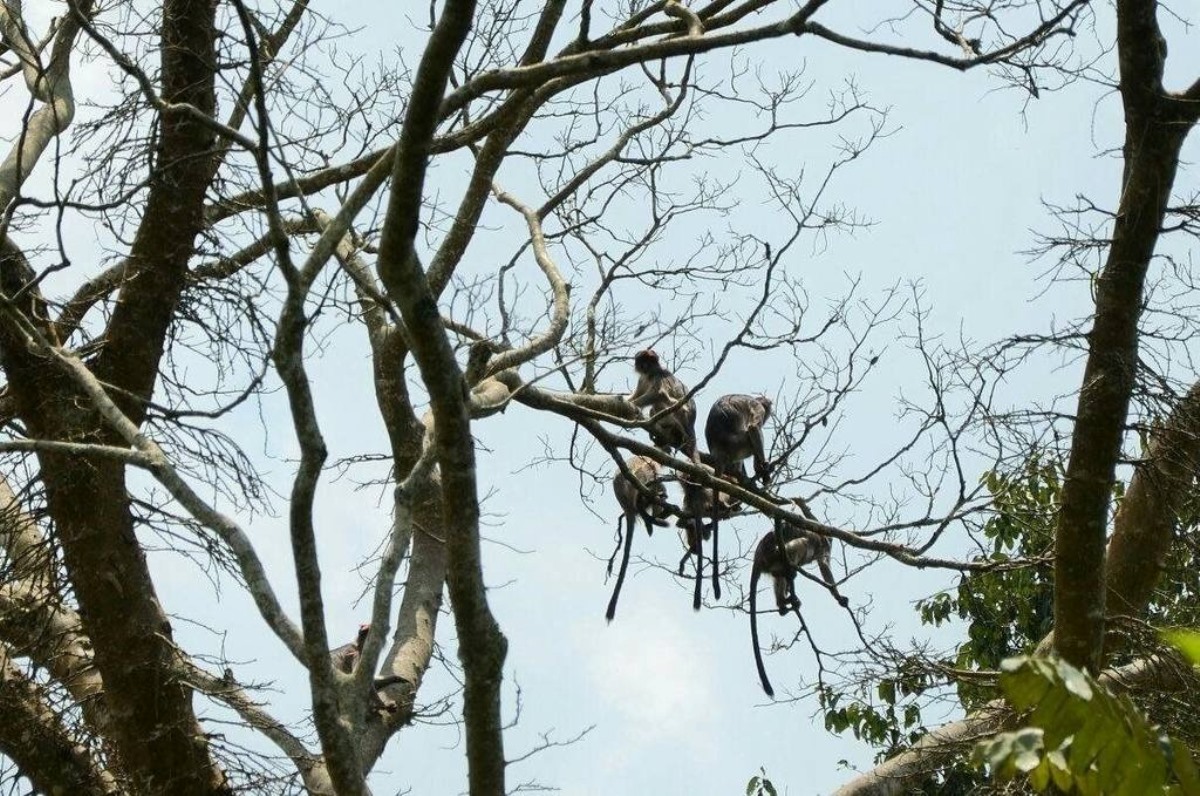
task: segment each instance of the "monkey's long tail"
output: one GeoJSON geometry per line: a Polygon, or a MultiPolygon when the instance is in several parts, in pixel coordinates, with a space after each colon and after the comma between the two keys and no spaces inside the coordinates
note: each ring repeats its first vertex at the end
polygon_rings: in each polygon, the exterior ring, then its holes
{"type": "Polygon", "coordinates": [[[621,564],[618,573],[613,592],[606,611],[606,621],[611,622],[614,618],[618,600],[630,559],[632,543],[635,527],[635,521],[633,516],[628,516],[626,523],[624,544],[621,564]]]}
{"type": "Polygon", "coordinates": [[[622,549],[623,541],[621,526],[625,519],[625,514],[623,513],[617,517],[616,531],[618,538],[612,554],[611,554],[607,564],[607,570],[606,579],[612,575],[614,562],[618,553],[622,549]]]}
{"type": "Polygon", "coordinates": [[[757,567],[752,570],[749,589],[750,623],[752,645],[757,669],[764,692],[770,697],[774,698],[774,692],[765,669],[761,654],[757,626],[757,594],[759,574],[757,567]]]}
{"type": "Polygon", "coordinates": [[[696,570],[693,603],[693,609],[698,612],[701,608],[702,596],[703,572],[704,563],[702,529],[702,523],[701,518],[697,517],[693,519],[695,531],[694,536],[695,542],[696,570]]]}
{"type": "Polygon", "coordinates": [[[718,517],[719,509],[719,502],[716,498],[717,492],[714,493],[712,520],[712,541],[713,545],[712,556],[712,585],[715,599],[721,599],[721,591],[719,575],[719,546],[718,542],[719,536],[719,521],[718,517]]]}

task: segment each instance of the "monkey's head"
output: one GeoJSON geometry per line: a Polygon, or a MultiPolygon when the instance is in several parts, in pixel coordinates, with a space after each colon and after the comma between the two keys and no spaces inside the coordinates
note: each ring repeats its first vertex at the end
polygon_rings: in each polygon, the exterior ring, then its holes
{"type": "Polygon", "coordinates": [[[772,411],[773,403],[767,396],[760,395],[756,397],[758,402],[761,406],[768,417],[772,411]]]}
{"type": "Polygon", "coordinates": [[[662,370],[662,366],[658,354],[651,349],[646,349],[637,353],[634,358],[634,368],[637,373],[641,374],[654,375],[658,373],[662,370]]]}

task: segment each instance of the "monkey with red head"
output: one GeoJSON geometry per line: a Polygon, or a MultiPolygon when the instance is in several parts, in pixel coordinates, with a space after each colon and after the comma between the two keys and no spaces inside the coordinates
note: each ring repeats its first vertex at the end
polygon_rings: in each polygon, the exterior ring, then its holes
{"type": "Polygon", "coordinates": [[[675,406],[647,426],[652,441],[659,449],[680,451],[694,462],[699,464],[695,427],[697,412],[694,399],[690,398],[681,403],[688,393],[688,388],[671,372],[664,367],[657,353],[649,348],[637,353],[634,358],[634,368],[638,376],[638,383],[627,399],[640,409],[647,408],[651,417],[675,406]]]}

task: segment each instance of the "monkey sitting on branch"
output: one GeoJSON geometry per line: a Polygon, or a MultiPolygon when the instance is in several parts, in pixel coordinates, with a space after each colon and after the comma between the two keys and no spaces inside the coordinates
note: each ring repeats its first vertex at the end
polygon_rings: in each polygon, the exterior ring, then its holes
{"type": "MultiPolygon", "coordinates": [[[[361,656],[361,652],[371,627],[368,623],[360,624],[355,642],[342,645],[330,651],[331,664],[335,670],[347,675],[352,675],[361,656]]],[[[401,682],[410,683],[409,679],[396,675],[374,678],[371,693],[371,709],[376,712],[395,712],[398,707],[396,703],[382,696],[380,692],[384,688],[401,682]]]]}
{"type": "MultiPolygon", "coordinates": [[[[652,535],[655,526],[667,526],[667,511],[663,504],[667,496],[661,465],[646,456],[633,456],[625,462],[630,475],[649,491],[650,495],[643,494],[619,468],[613,480],[613,492],[623,513],[618,519],[618,534],[623,520],[625,525],[622,558],[613,592],[606,611],[606,621],[611,622],[614,618],[618,600],[630,559],[632,542],[637,517],[642,517],[648,535],[652,535]]],[[[612,563],[610,558],[609,571],[611,575],[612,563]]]]}
{"type": "MultiPolygon", "coordinates": [[[[706,421],[705,436],[709,450],[706,461],[711,464],[716,478],[727,478],[731,476],[743,487],[751,488],[752,484],[745,474],[743,462],[747,457],[753,457],[755,475],[764,487],[770,478],[763,443],[763,427],[771,414],[772,402],[764,396],[732,394],[720,397],[711,408],[706,421]]],[[[714,511],[711,522],[714,541],[719,534],[719,518],[714,511]]],[[[714,510],[718,504],[713,501],[714,510]]]]}
{"type": "Polygon", "coordinates": [[[694,399],[690,398],[680,404],[688,393],[687,387],[672,373],[663,366],[657,353],[649,348],[637,353],[634,358],[634,368],[638,376],[637,384],[627,400],[640,409],[648,408],[651,418],[674,406],[675,408],[652,421],[646,428],[654,445],[664,450],[679,450],[695,463],[699,464],[695,430],[697,412],[694,399]]]}
{"type": "Polygon", "coordinates": [[[764,450],[763,427],[771,414],[772,402],[764,396],[754,396],[739,394],[721,396],[710,409],[705,426],[705,434],[710,460],[717,477],[724,478],[732,473],[743,486],[751,486],[741,463],[748,457],[753,457],[755,476],[764,487],[769,481],[769,472],[764,450]]]}
{"type": "Polygon", "coordinates": [[[776,605],[779,614],[784,615],[790,610],[795,612],[803,625],[799,609],[801,604],[795,590],[795,579],[801,567],[816,561],[824,581],[841,607],[848,607],[848,601],[837,589],[830,563],[831,543],[829,538],[776,518],[775,528],[760,539],[754,554],[749,587],[749,605],[751,638],[757,669],[764,692],[772,698],[774,693],[763,663],[757,628],[757,592],[759,579],[764,573],[772,578],[776,605]]]}
{"type": "MultiPolygon", "coordinates": [[[[717,532],[717,519],[727,519],[740,511],[741,503],[730,496],[701,485],[682,474],[678,477],[683,490],[683,514],[677,522],[677,527],[684,529],[686,551],[680,561],[677,573],[682,576],[686,562],[690,556],[696,555],[696,572],[693,603],[694,610],[700,610],[704,559],[702,543],[712,537],[713,547],[712,559],[713,563],[712,581],[714,596],[719,600],[721,596],[719,574],[719,549],[717,532]]],[[[702,468],[712,474],[712,468],[703,463],[702,468]]]]}

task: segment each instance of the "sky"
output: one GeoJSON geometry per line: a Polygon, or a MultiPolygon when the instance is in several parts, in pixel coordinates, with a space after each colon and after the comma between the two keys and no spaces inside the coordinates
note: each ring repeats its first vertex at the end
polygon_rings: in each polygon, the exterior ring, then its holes
{"type": "MultiPolygon", "coordinates": [[[[590,507],[580,501],[578,475],[562,464],[530,465],[569,441],[570,424],[516,406],[477,425],[481,495],[486,495],[485,572],[491,605],[509,641],[504,711],[515,724],[505,735],[506,753],[516,758],[548,739],[563,742],[592,727],[584,738],[509,767],[509,786],[535,781],[575,796],[621,793],[739,794],[760,767],[788,794],[825,794],[850,777],[847,767],[869,768],[873,752],[864,744],[825,732],[814,699],[771,704],[758,688],[745,614],[731,597],[696,614],[691,610],[690,581],[633,562],[615,623],[603,620],[610,587],[603,577],[617,513],[605,486],[590,507]]],[[[823,106],[822,92],[851,78],[878,105],[888,107],[891,133],[837,180],[832,195],[876,222],[854,236],[834,236],[821,247],[804,243],[787,262],[818,304],[837,297],[855,277],[872,299],[896,283],[920,282],[934,333],[990,341],[1017,330],[1045,330],[1053,317],[1075,317],[1087,303],[1086,285],[1063,286],[1043,295],[1045,263],[1030,263],[1025,254],[1037,233],[1057,229],[1043,203],[1067,204],[1080,194],[1112,207],[1118,194],[1119,162],[1101,153],[1121,143],[1119,101],[1100,86],[1083,82],[1033,100],[981,73],[962,74],[936,66],[850,52],[808,39],[774,43],[752,51],[766,69],[804,65],[817,86],[814,109],[823,106]]],[[[227,577],[215,591],[206,574],[176,555],[151,555],[165,609],[182,619],[174,625],[184,647],[199,651],[227,650],[240,679],[275,682],[266,699],[282,718],[299,719],[307,702],[305,676],[263,627],[249,601],[227,577]]],[[[361,564],[389,526],[388,492],[329,475],[320,489],[316,515],[331,637],[342,628],[347,642],[367,613],[361,564]]],[[[311,354],[310,371],[332,460],[386,447],[371,395],[370,361],[359,329],[332,332],[311,354]]],[[[445,716],[398,733],[370,779],[376,793],[454,794],[465,789],[464,738],[445,716]]],[[[912,602],[954,583],[954,575],[883,562],[857,575],[841,588],[854,606],[866,607],[866,631],[949,646],[958,630],[931,631],[918,625],[912,602]]],[[[835,432],[851,466],[869,462],[897,434],[896,397],[917,383],[913,362],[883,340],[895,354],[850,403],[835,432]]],[[[235,415],[234,434],[282,495],[286,493],[295,447],[281,392],[235,415]]],[[[409,66],[416,64],[420,36],[412,29],[374,24],[389,4],[365,2],[337,10],[339,22],[362,27],[343,46],[378,55],[400,47],[409,66]]],[[[287,605],[297,617],[283,498],[277,498],[275,515],[243,519],[287,605]]],[[[794,391],[796,384],[747,354],[735,357],[700,399],[702,417],[710,398],[728,391],[794,391]]],[[[854,629],[829,596],[800,580],[806,618],[823,649],[853,647],[854,629]]],[[[780,696],[814,676],[813,652],[801,643],[765,659],[780,696]]],[[[1006,386],[1012,400],[1059,394],[1078,380],[1078,364],[1056,371],[1039,370],[1006,386]]],[[[1170,39],[1174,82],[1200,74],[1198,35],[1173,29],[1170,39]]],[[[648,540],[639,530],[634,550],[671,569],[681,552],[670,531],[648,540]]],[[[456,682],[436,664],[420,695],[425,704],[455,693],[456,682]]],[[[74,226],[66,238],[79,263],[95,251],[98,232],[74,226]]],[[[743,552],[768,528],[749,517],[731,523],[743,552]]],[[[76,71],[76,96],[104,86],[107,75],[83,66],[76,71]]],[[[764,639],[794,633],[792,621],[765,614],[759,622],[764,639]]],[[[454,659],[452,620],[444,612],[438,634],[443,656],[454,659]]],[[[435,170],[432,189],[450,191],[463,176],[450,167],[435,170]]],[[[800,148],[805,164],[828,157],[828,150],[800,148]]],[[[489,249],[482,242],[467,257],[486,267],[489,249]]],[[[502,217],[491,210],[483,222],[503,236],[502,217]]],[[[501,173],[506,185],[529,185],[519,173],[501,173]]],[[[848,2],[847,22],[872,4],[848,2]]],[[[699,365],[678,373],[686,382],[702,373],[699,365]]],[[[761,206],[740,207],[740,213],[766,216],[761,206]]],[[[625,377],[609,388],[626,391],[632,382],[625,377]]],[[[853,521],[850,510],[830,520],[853,521]]]]}

